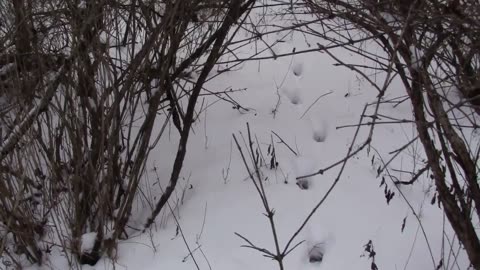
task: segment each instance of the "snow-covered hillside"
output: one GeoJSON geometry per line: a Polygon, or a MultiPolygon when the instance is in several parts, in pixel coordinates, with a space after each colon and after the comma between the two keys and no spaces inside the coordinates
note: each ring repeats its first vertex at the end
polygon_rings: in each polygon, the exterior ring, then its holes
{"type": "MultiPolygon", "coordinates": [[[[145,233],[131,229],[129,240],[120,241],[115,262],[105,257],[93,267],[83,265],[83,269],[203,269],[238,270],[278,269],[276,262],[263,256],[259,251],[241,246],[248,244],[234,233],[240,234],[259,247],[274,251],[274,238],[260,198],[249,176],[233,138],[233,134],[238,138],[243,150],[247,153],[247,122],[250,127],[258,153],[268,164],[262,168],[269,204],[275,211],[274,218],[281,248],[285,245],[317,203],[321,200],[338,175],[341,165],[308,179],[308,189],[302,189],[295,179],[329,166],[344,158],[354,138],[355,131],[365,105],[376,100],[377,92],[353,71],[340,67],[325,53],[314,52],[260,61],[249,61],[231,71],[222,73],[208,83],[207,89],[221,94],[215,95],[205,93],[200,99],[202,113],[194,125],[179,186],[167,209],[158,217],[154,226],[145,233]],[[231,98],[241,106],[236,106],[224,100],[231,98]]],[[[378,169],[392,152],[416,136],[412,124],[378,125],[373,135],[373,143],[349,160],[337,185],[293,243],[306,240],[285,258],[285,269],[371,269],[373,260],[378,269],[434,269],[443,254],[450,269],[466,269],[467,260],[463,255],[455,259],[451,251],[458,252],[458,241],[453,240],[448,223],[436,203],[431,204],[434,190],[427,176],[414,185],[395,186],[387,176],[382,184],[383,172],[378,176],[378,169]],[[316,246],[324,256],[321,262],[311,263],[308,256],[316,246]],[[386,189],[396,193],[388,203],[385,194],[386,189]],[[370,257],[366,247],[371,247],[377,255],[370,257]]],[[[170,135],[163,137],[149,158],[146,179],[142,190],[152,203],[159,197],[169,178],[178,141],[178,135],[173,127],[168,127],[170,135]]],[[[286,37],[272,49],[277,55],[307,48],[303,35],[293,34],[286,37]]],[[[380,107],[381,114],[402,119],[411,119],[410,103],[404,102],[397,106],[385,104],[380,107]]],[[[410,170],[414,162],[420,160],[423,153],[420,146],[417,152],[406,152],[391,165],[399,169],[410,170]]],[[[68,265],[60,250],[54,249],[43,269],[67,269],[68,265]]],[[[130,224],[131,228],[141,228],[153,207],[145,202],[137,202],[135,213],[138,224],[130,224]]],[[[341,49],[330,51],[345,61],[366,64],[370,62],[341,49]]],[[[393,83],[384,99],[391,99],[403,95],[401,85],[393,83]]],[[[355,139],[354,150],[367,138],[370,126],[365,125],[355,139]]],[[[407,180],[412,176],[407,173],[391,172],[401,180],[407,180]]],[[[252,45],[244,48],[244,55],[253,54],[256,48],[252,45]]],[[[265,41],[272,42],[281,37],[272,34],[265,41]]],[[[366,115],[373,114],[372,108],[368,107],[366,115]]],[[[373,80],[380,80],[384,78],[371,75],[373,80]]],[[[309,40],[314,44],[323,40],[309,40]]]]}

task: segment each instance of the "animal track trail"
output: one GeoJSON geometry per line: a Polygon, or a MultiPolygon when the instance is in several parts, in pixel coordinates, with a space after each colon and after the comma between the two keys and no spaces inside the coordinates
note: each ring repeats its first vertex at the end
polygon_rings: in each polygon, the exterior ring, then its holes
{"type": "Polygon", "coordinates": [[[286,96],[290,101],[292,104],[297,105],[302,104],[303,102],[301,90],[302,89],[301,76],[303,73],[303,63],[298,61],[294,61],[291,72],[292,72],[294,76],[289,75],[287,80],[289,85],[290,86],[284,87],[283,91],[286,96]]]}

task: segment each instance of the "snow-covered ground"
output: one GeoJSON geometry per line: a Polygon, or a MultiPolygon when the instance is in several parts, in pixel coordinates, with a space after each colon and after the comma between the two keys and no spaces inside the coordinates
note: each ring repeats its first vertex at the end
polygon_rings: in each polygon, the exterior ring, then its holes
{"type": "MultiPolygon", "coordinates": [[[[130,239],[120,242],[115,262],[105,257],[95,267],[83,266],[83,269],[196,269],[195,261],[201,269],[235,270],[278,269],[276,262],[263,256],[257,251],[243,247],[245,242],[234,233],[239,233],[260,247],[274,251],[274,242],[269,223],[259,197],[248,175],[232,136],[234,133],[243,144],[242,135],[246,138],[248,122],[265,158],[270,161],[269,147],[274,147],[278,164],[276,169],[261,169],[268,178],[264,183],[269,202],[275,213],[274,217],[281,248],[285,245],[312,209],[322,198],[340,170],[340,166],[309,179],[309,189],[300,189],[295,178],[328,166],[344,157],[353,138],[355,127],[336,129],[340,126],[357,124],[366,103],[375,101],[377,92],[354,72],[334,65],[334,61],[325,53],[310,53],[259,62],[255,61],[244,63],[238,71],[226,72],[208,83],[208,89],[219,92],[229,89],[247,89],[228,94],[247,110],[237,108],[213,95],[203,96],[201,102],[206,109],[195,124],[188,146],[186,159],[178,189],[170,202],[171,210],[167,209],[157,218],[156,225],[145,233],[131,231],[130,239]],[[279,135],[293,151],[280,141],[273,132],[279,135]]],[[[371,240],[376,253],[375,262],[379,269],[434,269],[444,253],[446,269],[466,269],[464,257],[454,258],[449,254],[452,238],[448,224],[437,204],[431,204],[434,190],[428,178],[422,179],[414,186],[400,186],[398,190],[387,176],[386,185],[396,196],[387,204],[384,192],[385,185],[380,187],[382,176],[377,177],[377,169],[382,164],[375,149],[382,153],[383,159],[388,159],[389,153],[415,137],[412,124],[380,125],[375,130],[371,151],[366,149],[350,160],[338,184],[296,240],[306,241],[285,258],[285,269],[371,269],[372,260],[365,251],[365,245],[371,240]],[[322,263],[309,263],[308,254],[314,245],[320,246],[324,254],[322,263]]],[[[153,202],[161,195],[160,188],[167,183],[173,163],[171,156],[176,150],[178,139],[173,127],[170,136],[165,136],[151,155],[147,175],[149,182],[142,189],[153,202]]],[[[390,167],[407,170],[411,169],[413,160],[421,160],[422,148],[418,145],[417,152],[409,151],[399,157],[390,167]]],[[[398,106],[383,105],[380,113],[410,120],[410,104],[405,102],[398,106]]],[[[278,54],[306,47],[302,36],[292,36],[274,48],[278,54]]],[[[67,260],[55,249],[44,269],[67,269],[67,260]]],[[[135,211],[139,229],[151,210],[150,205],[140,203],[135,211]]],[[[369,64],[364,60],[341,50],[334,50],[336,54],[346,60],[369,64]]],[[[403,95],[403,89],[394,83],[385,98],[403,95]]],[[[365,126],[356,140],[359,145],[366,138],[369,128],[365,126]]],[[[403,180],[409,180],[410,174],[395,173],[403,180]]],[[[455,241],[453,250],[457,252],[458,246],[455,241]]]]}

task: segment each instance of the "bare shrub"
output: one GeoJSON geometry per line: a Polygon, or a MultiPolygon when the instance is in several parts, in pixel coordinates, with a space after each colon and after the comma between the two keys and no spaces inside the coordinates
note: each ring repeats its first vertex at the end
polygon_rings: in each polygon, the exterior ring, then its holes
{"type": "MultiPolygon", "coordinates": [[[[480,9],[477,1],[384,1],[362,0],[306,0],[304,5],[296,5],[294,13],[308,13],[316,18],[296,23],[305,26],[300,31],[306,35],[318,37],[329,43],[328,47],[317,44],[318,49],[327,53],[341,66],[354,70],[378,91],[378,100],[373,105],[373,112],[361,115],[362,119],[367,118],[372,120],[348,127],[370,126],[370,136],[353,154],[367,146],[371,149],[373,127],[380,124],[397,125],[408,123],[413,125],[417,133],[414,139],[391,153],[378,169],[378,175],[390,177],[395,184],[412,184],[428,172],[436,189],[435,195],[458,238],[465,249],[471,264],[476,269],[480,269],[480,242],[476,228],[476,223],[480,217],[480,188],[478,182],[477,164],[479,155],[478,139],[474,137],[478,127],[476,121],[479,111],[480,59],[479,26],[480,9]],[[423,147],[425,158],[424,167],[413,171],[411,181],[398,181],[390,171],[392,162],[413,145],[418,140],[423,147]],[[389,104],[394,106],[408,101],[412,109],[412,120],[398,119],[379,114],[380,105],[389,104]],[[371,61],[372,65],[363,66],[345,61],[329,50],[340,47],[371,61]],[[406,94],[403,98],[387,99],[385,93],[390,90],[393,78],[398,78],[403,85],[406,94]],[[370,43],[383,49],[383,53],[375,53],[368,49],[370,43]],[[381,75],[386,79],[379,83],[370,74],[381,75]],[[455,97],[452,92],[460,92],[460,100],[455,97]]],[[[440,268],[443,264],[443,258],[436,264],[432,254],[433,266],[440,268]]],[[[388,201],[392,199],[394,193],[390,191],[386,195],[388,201]]],[[[324,168],[315,174],[324,173],[324,168]]],[[[347,160],[354,155],[346,155],[347,160]]]]}
{"type": "Polygon", "coordinates": [[[61,246],[72,264],[76,261],[67,255],[72,253],[81,264],[95,264],[105,252],[113,256],[117,240],[128,237],[127,227],[134,201],[138,199],[139,184],[145,171],[145,165],[150,152],[164,133],[166,123],[172,122],[180,134],[180,138],[170,181],[145,225],[145,229],[149,227],[168,200],[176,186],[186,152],[186,145],[191,127],[196,118],[196,102],[209,74],[236,32],[231,31],[241,19],[249,13],[255,0],[209,1],[56,1],[13,0],[0,2],[0,91],[3,96],[1,122],[4,135],[0,150],[0,215],[1,233],[0,250],[9,256],[13,246],[18,255],[24,254],[31,262],[41,264],[43,255],[52,247],[44,235],[48,234],[53,246],[61,246]],[[95,240],[92,247],[82,247],[82,237],[88,233],[93,233],[95,240]]]}

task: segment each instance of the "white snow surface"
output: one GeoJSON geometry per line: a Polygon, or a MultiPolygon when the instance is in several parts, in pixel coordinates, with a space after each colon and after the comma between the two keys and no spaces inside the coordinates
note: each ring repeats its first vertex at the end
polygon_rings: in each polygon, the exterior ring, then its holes
{"type": "Polygon", "coordinates": [[[417,48],[413,45],[411,45],[409,49],[412,57],[411,62],[412,60],[412,68],[417,69],[420,67],[423,55],[423,53],[417,48]]]}
{"type": "Polygon", "coordinates": [[[83,234],[81,240],[81,251],[84,252],[90,252],[93,248],[97,234],[96,232],[91,232],[89,233],[83,234]]]}
{"type": "MultiPolygon", "coordinates": [[[[260,247],[275,252],[274,243],[268,219],[264,215],[264,209],[232,139],[234,133],[242,144],[241,134],[247,136],[246,123],[250,124],[252,134],[256,135],[266,157],[268,145],[274,142],[278,166],[276,170],[262,170],[269,179],[264,182],[270,206],[275,209],[274,217],[281,247],[285,245],[315,205],[319,202],[334,180],[339,170],[340,166],[310,178],[310,188],[302,191],[296,184],[296,177],[314,172],[344,158],[353,137],[354,128],[335,128],[340,126],[357,124],[364,105],[375,100],[377,92],[353,72],[341,67],[333,66],[334,62],[325,54],[294,55],[294,66],[290,65],[292,58],[288,57],[260,62],[247,62],[238,71],[228,72],[209,82],[208,89],[220,92],[228,88],[248,90],[231,94],[248,112],[232,109],[232,104],[220,101],[214,96],[205,96],[205,104],[213,104],[194,126],[189,141],[185,163],[176,193],[170,201],[175,218],[168,208],[157,218],[155,227],[145,233],[131,233],[130,238],[119,243],[116,259],[103,258],[93,267],[83,265],[83,269],[166,269],[185,270],[196,269],[193,257],[201,269],[238,270],[279,269],[276,262],[251,249],[241,246],[247,244],[233,233],[238,232],[260,247]],[[181,234],[177,234],[177,221],[194,256],[190,256],[181,234]],[[294,154],[270,132],[275,131],[298,155],[294,154]],[[309,109],[316,98],[330,91],[334,92],[320,99],[309,109]],[[277,93],[281,95],[276,114],[271,114],[277,103],[277,93]]],[[[378,126],[374,134],[372,149],[363,151],[349,161],[336,187],[294,242],[306,241],[285,258],[285,269],[305,270],[310,269],[371,269],[371,260],[364,252],[364,246],[371,239],[376,253],[375,262],[379,269],[435,269],[444,251],[445,258],[449,258],[449,241],[453,241],[451,230],[437,204],[430,204],[434,189],[430,180],[426,177],[413,186],[400,186],[398,190],[387,177],[386,183],[396,194],[390,203],[386,203],[383,186],[379,188],[382,176],[377,177],[377,168],[382,164],[375,150],[379,151],[384,159],[389,158],[388,152],[395,150],[416,136],[410,124],[378,126]],[[324,254],[322,263],[310,264],[308,257],[311,247],[321,243],[324,254]],[[400,230],[405,217],[405,229],[400,230]],[[418,214],[418,220],[413,213],[412,209],[418,214]]],[[[151,155],[146,176],[152,183],[145,185],[146,193],[153,201],[161,196],[158,183],[164,188],[168,182],[178,141],[176,131],[172,127],[171,136],[164,136],[151,155]]],[[[410,105],[405,102],[396,107],[385,105],[380,108],[383,114],[406,119],[411,119],[410,105]]],[[[418,151],[407,153],[390,166],[408,171],[413,165],[413,157],[420,159],[423,153],[419,144],[418,151]]],[[[68,269],[67,262],[59,251],[53,251],[43,269],[68,269]]],[[[275,48],[277,53],[291,52],[292,48],[305,46],[301,36],[290,39],[275,48]]],[[[134,209],[138,224],[130,224],[140,228],[150,213],[150,206],[144,205],[134,209]]],[[[460,269],[466,269],[467,260],[462,252],[456,260],[450,256],[448,267],[458,264],[460,269]]],[[[386,98],[405,95],[399,83],[392,85],[386,98]]],[[[336,54],[351,61],[363,62],[367,61],[340,50],[334,50],[336,54]]],[[[366,138],[369,127],[361,129],[356,146],[366,138]]],[[[393,173],[406,182],[411,176],[406,173],[393,173]]],[[[95,236],[83,237],[82,246],[89,247],[87,242],[95,236]]],[[[456,252],[458,240],[453,243],[456,252]]]]}

